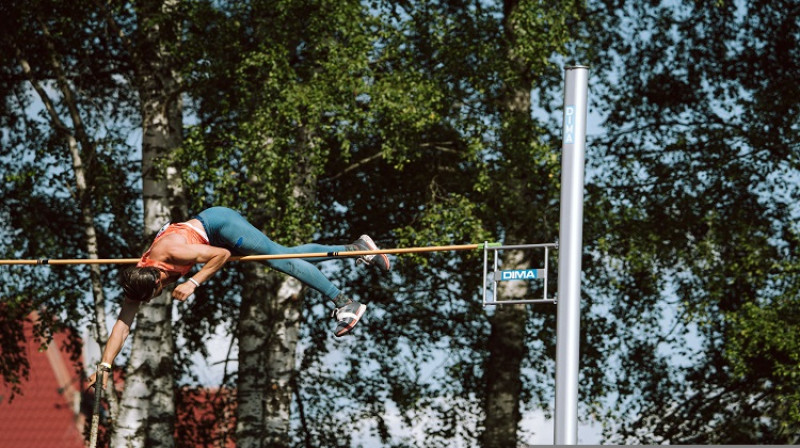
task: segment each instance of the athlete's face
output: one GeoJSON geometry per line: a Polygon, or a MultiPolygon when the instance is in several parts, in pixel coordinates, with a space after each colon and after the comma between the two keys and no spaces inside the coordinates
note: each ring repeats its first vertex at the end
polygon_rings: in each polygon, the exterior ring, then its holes
{"type": "Polygon", "coordinates": [[[156,281],[155,289],[154,290],[153,294],[150,299],[151,300],[154,298],[159,296],[163,292],[164,286],[163,278],[160,276],[156,281]]]}
{"type": "Polygon", "coordinates": [[[178,276],[174,276],[170,277],[167,273],[163,271],[159,271],[159,276],[156,280],[155,287],[153,294],[150,299],[151,300],[161,295],[165,287],[170,284],[175,282],[178,278],[178,276]]]}

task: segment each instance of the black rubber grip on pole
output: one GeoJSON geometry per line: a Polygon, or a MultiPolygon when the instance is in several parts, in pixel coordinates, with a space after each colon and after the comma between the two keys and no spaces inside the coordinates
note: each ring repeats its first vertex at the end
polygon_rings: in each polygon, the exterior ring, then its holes
{"type": "Polygon", "coordinates": [[[102,396],[106,374],[107,372],[102,369],[98,369],[96,373],[95,392],[95,398],[91,426],[89,448],[96,448],[99,426],[101,403],[102,396]]]}

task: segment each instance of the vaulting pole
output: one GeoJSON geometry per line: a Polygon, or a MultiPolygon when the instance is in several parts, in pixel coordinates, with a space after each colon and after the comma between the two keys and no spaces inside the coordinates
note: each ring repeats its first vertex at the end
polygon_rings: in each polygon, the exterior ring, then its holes
{"type": "Polygon", "coordinates": [[[565,88],[562,154],[558,279],[556,378],[555,419],[555,445],[577,445],[577,421],[580,326],[580,304],[584,173],[588,78],[588,66],[571,66],[565,68],[565,88]]]}
{"type": "Polygon", "coordinates": [[[89,448],[95,448],[97,444],[102,397],[102,394],[104,390],[106,379],[106,371],[102,369],[98,369],[96,378],[95,389],[95,397],[91,424],[89,448]]]}

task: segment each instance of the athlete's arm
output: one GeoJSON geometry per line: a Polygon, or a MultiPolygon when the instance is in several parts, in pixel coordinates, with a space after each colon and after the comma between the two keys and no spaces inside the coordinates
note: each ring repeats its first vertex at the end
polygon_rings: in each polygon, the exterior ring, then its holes
{"type": "MultiPolygon", "coordinates": [[[[101,358],[101,362],[113,366],[114,360],[121,350],[130,332],[130,328],[137,312],[141,306],[141,302],[124,299],[118,319],[115,323],[110,334],[101,358]]],[[[96,382],[96,372],[89,377],[87,388],[90,387],[96,382]]],[[[103,387],[107,386],[104,383],[103,387]]]]}
{"type": "MultiPolygon", "coordinates": [[[[203,263],[203,267],[196,273],[191,278],[199,284],[203,283],[220,270],[231,255],[227,249],[203,244],[186,244],[183,239],[173,239],[168,236],[162,239],[157,246],[152,248],[151,257],[159,257],[171,263],[182,265],[203,263]]],[[[182,301],[189,297],[197,287],[194,283],[188,281],[177,286],[173,291],[173,297],[182,301]]]]}

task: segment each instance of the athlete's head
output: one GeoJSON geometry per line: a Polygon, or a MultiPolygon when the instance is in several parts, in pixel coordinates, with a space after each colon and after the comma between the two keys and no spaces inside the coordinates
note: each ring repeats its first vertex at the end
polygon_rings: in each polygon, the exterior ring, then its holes
{"type": "Polygon", "coordinates": [[[141,302],[148,302],[154,297],[160,294],[163,288],[159,269],[152,267],[132,267],[121,271],[119,283],[123,289],[124,294],[128,299],[141,302]]]}

